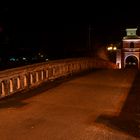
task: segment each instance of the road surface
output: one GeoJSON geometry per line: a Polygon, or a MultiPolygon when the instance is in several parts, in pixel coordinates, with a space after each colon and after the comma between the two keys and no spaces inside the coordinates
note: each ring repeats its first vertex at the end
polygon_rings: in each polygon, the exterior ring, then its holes
{"type": "Polygon", "coordinates": [[[139,87],[140,83],[140,75],[138,71],[129,69],[127,70],[101,70],[95,71],[86,75],[74,78],[57,85],[56,87],[48,89],[46,87],[49,85],[44,85],[44,90],[41,89],[37,90],[38,94],[31,91],[26,93],[22,93],[22,97],[14,96],[0,101],[0,140],[133,140],[140,139],[140,95],[140,91],[139,87]]]}

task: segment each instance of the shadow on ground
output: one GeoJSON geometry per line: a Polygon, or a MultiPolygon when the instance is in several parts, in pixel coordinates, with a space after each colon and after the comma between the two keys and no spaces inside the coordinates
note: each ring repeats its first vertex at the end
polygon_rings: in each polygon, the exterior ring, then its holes
{"type": "Polygon", "coordinates": [[[100,71],[98,70],[103,70],[101,69],[96,69],[88,71],[82,73],[70,75],[71,76],[65,76],[55,80],[51,80],[42,84],[36,88],[19,92],[14,94],[1,99],[0,100],[0,109],[3,108],[9,108],[13,107],[15,108],[19,108],[24,106],[28,104],[27,103],[23,101],[26,100],[24,99],[30,98],[34,96],[36,96],[43,93],[44,92],[52,88],[54,88],[58,86],[63,83],[68,81],[79,77],[84,76],[91,73],[91,72],[95,72],[93,73],[100,71]]]}
{"type": "Polygon", "coordinates": [[[95,122],[103,124],[112,129],[120,131],[127,134],[135,137],[140,138],[140,72],[138,72],[130,90],[130,91],[127,97],[119,115],[120,116],[116,116],[102,115],[97,118],[95,122]]]}

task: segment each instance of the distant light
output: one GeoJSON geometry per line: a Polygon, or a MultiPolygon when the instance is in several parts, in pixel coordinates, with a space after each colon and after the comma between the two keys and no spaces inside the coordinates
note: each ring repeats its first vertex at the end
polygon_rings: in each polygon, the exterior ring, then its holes
{"type": "Polygon", "coordinates": [[[8,59],[11,61],[16,61],[16,59],[12,57],[13,58],[8,59]]]}
{"type": "Polygon", "coordinates": [[[26,60],[28,60],[24,57],[21,59],[26,60]]]}
{"type": "Polygon", "coordinates": [[[108,47],[107,49],[108,51],[112,50],[112,47],[108,47]]]}
{"type": "Polygon", "coordinates": [[[45,59],[47,61],[50,59],[45,59]]]}
{"type": "Polygon", "coordinates": [[[136,65],[135,61],[134,63],[133,61],[133,65],[136,65]]]}
{"type": "Polygon", "coordinates": [[[117,50],[117,47],[113,47],[113,50],[117,50]]]}
{"type": "Polygon", "coordinates": [[[117,47],[113,47],[111,46],[107,48],[108,51],[112,51],[112,50],[116,51],[117,49],[117,47]]]}
{"type": "Polygon", "coordinates": [[[44,56],[45,55],[41,55],[39,56],[43,58],[44,56]]]}

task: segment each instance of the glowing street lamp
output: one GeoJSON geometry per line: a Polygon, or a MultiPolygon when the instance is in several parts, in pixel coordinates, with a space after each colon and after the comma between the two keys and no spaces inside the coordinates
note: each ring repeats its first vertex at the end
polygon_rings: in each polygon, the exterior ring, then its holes
{"type": "Polygon", "coordinates": [[[112,50],[112,47],[107,47],[107,50],[110,51],[112,50]]]}
{"type": "Polygon", "coordinates": [[[110,46],[106,48],[108,49],[106,50],[111,51],[116,51],[117,49],[117,47],[115,45],[114,47],[110,46]]]}
{"type": "Polygon", "coordinates": [[[109,58],[111,62],[116,63],[116,59],[117,47],[113,45],[111,45],[107,47],[108,54],[107,52],[108,56],[108,58],[109,58]]]}
{"type": "Polygon", "coordinates": [[[113,50],[117,50],[117,47],[113,47],[113,50]]]}

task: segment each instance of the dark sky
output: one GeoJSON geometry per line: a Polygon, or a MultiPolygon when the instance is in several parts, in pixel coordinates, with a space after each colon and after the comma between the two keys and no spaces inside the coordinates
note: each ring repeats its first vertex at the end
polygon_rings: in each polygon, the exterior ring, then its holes
{"type": "Polygon", "coordinates": [[[1,18],[0,25],[3,30],[0,31],[1,36],[8,35],[9,39],[8,43],[11,51],[14,48],[44,48],[48,51],[57,53],[61,52],[65,53],[68,50],[76,50],[86,48],[88,44],[88,28],[91,24],[91,35],[92,43],[95,45],[99,44],[102,45],[116,41],[121,41],[121,39],[125,34],[125,29],[131,27],[135,27],[140,26],[140,22],[139,9],[131,4],[126,6],[126,5],[122,6],[113,4],[105,6],[102,2],[102,5],[95,6],[94,4],[89,7],[87,6],[83,7],[79,6],[71,7],[70,8],[63,6],[63,8],[59,7],[55,8],[55,7],[49,9],[48,7],[32,8],[22,8],[20,7],[16,9],[6,8],[1,8],[0,13],[1,18]]]}

